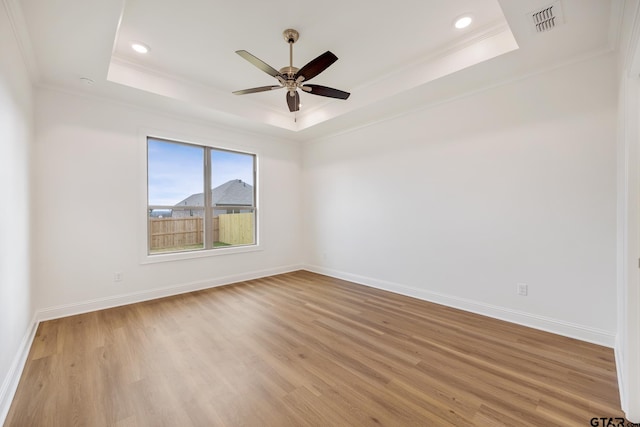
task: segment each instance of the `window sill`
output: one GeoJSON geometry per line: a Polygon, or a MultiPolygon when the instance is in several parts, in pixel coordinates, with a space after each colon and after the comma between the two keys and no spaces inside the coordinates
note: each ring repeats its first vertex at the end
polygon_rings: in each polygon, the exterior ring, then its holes
{"type": "Polygon", "coordinates": [[[140,263],[143,264],[150,264],[175,261],[202,258],[204,258],[227,255],[261,251],[264,249],[259,245],[248,245],[246,246],[241,246],[203,250],[155,254],[151,255],[147,254],[144,255],[140,263]]]}

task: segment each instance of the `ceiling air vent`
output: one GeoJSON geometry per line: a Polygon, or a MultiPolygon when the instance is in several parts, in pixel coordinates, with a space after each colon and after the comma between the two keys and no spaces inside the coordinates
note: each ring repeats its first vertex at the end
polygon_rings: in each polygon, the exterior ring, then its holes
{"type": "Polygon", "coordinates": [[[563,18],[559,0],[545,7],[530,13],[533,23],[535,32],[540,33],[549,31],[563,23],[563,18]]]}

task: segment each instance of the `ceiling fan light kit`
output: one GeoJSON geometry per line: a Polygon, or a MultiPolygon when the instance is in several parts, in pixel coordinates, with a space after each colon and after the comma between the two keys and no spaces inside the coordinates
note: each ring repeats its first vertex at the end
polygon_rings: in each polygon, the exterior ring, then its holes
{"type": "Polygon", "coordinates": [[[237,50],[237,54],[264,72],[274,77],[280,85],[265,86],[236,91],[232,93],[239,95],[275,90],[283,88],[287,90],[286,101],[290,112],[297,112],[300,107],[300,97],[297,89],[314,95],[345,100],[349,97],[350,93],[329,87],[305,83],[324,71],[338,59],[332,52],[327,51],[300,68],[293,67],[293,44],[299,39],[299,33],[294,29],[286,29],[283,33],[284,40],[289,44],[290,64],[277,70],[245,50],[237,50]]]}

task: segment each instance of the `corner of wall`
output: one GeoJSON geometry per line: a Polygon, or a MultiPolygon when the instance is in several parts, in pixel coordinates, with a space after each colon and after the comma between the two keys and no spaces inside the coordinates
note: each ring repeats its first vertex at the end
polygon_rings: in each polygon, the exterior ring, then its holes
{"type": "Polygon", "coordinates": [[[38,325],[37,316],[34,315],[24,337],[23,338],[9,370],[0,388],[0,425],[3,425],[8,414],[22,374],[24,369],[31,346],[35,337],[38,325]]]}

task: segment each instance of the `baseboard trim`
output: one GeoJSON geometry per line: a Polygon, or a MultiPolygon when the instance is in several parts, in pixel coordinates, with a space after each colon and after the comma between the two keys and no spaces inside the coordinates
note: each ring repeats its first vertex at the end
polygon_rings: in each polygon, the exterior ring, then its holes
{"type": "Polygon", "coordinates": [[[356,283],[375,288],[440,304],[454,308],[490,317],[576,339],[612,348],[615,346],[615,334],[602,330],[533,314],[450,295],[426,290],[413,288],[405,285],[340,271],[312,265],[306,265],[301,268],[308,271],[356,283]]]}
{"type": "Polygon", "coordinates": [[[300,270],[301,265],[292,265],[226,276],[205,280],[197,281],[161,288],[141,291],[94,299],[77,303],[61,305],[38,310],[36,314],[38,322],[60,318],[105,309],[177,295],[184,293],[216,287],[265,277],[300,270]]]}
{"type": "Polygon", "coordinates": [[[4,380],[0,389],[0,425],[4,425],[7,416],[14,397],[32,345],[36,332],[38,324],[35,314],[30,323],[16,354],[13,362],[4,380]]]}
{"type": "Polygon", "coordinates": [[[626,397],[625,379],[624,372],[624,357],[623,353],[622,344],[620,341],[620,336],[618,335],[615,340],[614,352],[617,374],[619,394],[620,396],[621,409],[626,413],[628,412],[628,407],[626,397]]]}

